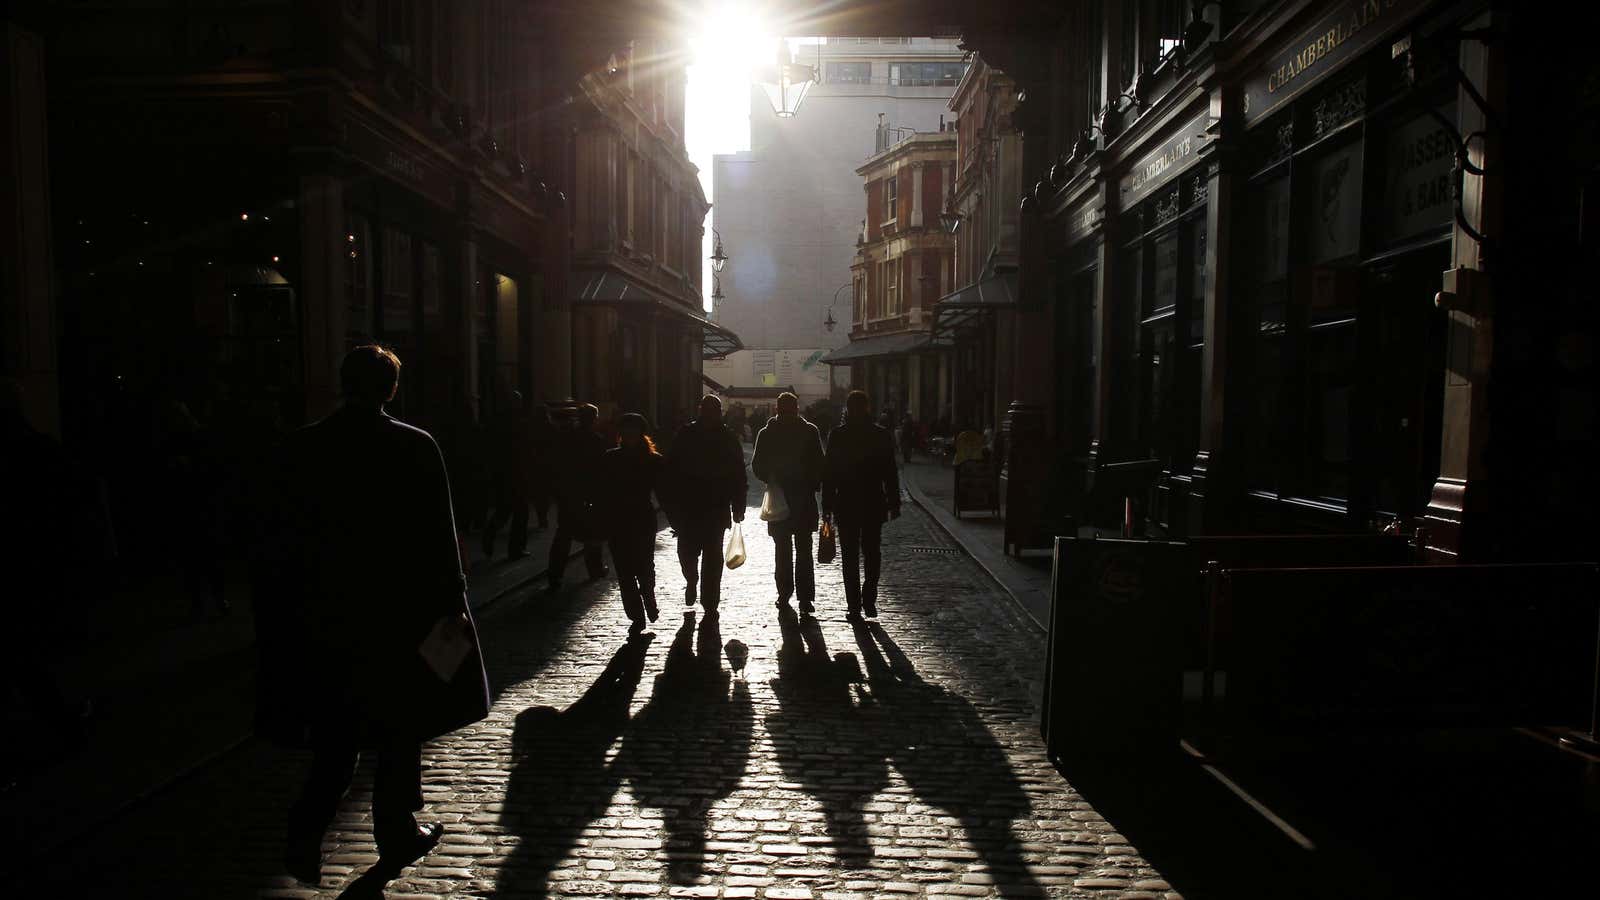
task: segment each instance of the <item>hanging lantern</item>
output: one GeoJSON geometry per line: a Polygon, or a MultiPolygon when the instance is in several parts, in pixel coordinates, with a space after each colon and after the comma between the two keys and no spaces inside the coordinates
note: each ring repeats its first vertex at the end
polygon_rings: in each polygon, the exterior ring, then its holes
{"type": "Polygon", "coordinates": [[[774,69],[769,71],[761,84],[777,116],[781,118],[789,118],[795,115],[811,85],[819,79],[818,68],[794,62],[787,40],[779,40],[774,69]]]}

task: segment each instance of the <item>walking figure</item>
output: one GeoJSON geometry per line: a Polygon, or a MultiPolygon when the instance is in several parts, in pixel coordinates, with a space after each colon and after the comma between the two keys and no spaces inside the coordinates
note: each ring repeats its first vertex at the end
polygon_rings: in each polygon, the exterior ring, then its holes
{"type": "Polygon", "coordinates": [[[553,592],[561,589],[564,572],[574,538],[582,543],[585,564],[590,580],[597,580],[609,574],[604,562],[603,545],[596,536],[592,507],[597,486],[598,468],[606,448],[604,439],[593,430],[599,409],[590,403],[580,407],[575,421],[569,420],[566,430],[557,435],[553,445],[552,478],[556,498],[558,519],[548,565],[549,589],[553,592]]]}
{"type": "Polygon", "coordinates": [[[847,394],[845,421],[831,432],[826,453],[822,492],[823,513],[835,523],[838,534],[849,617],[878,616],[876,597],[881,565],[881,531],[884,521],[900,516],[900,496],[892,436],[888,430],[871,422],[868,394],[857,389],[847,394]],[[865,581],[860,580],[860,564],[865,561],[865,581]]]}
{"type": "Polygon", "coordinates": [[[517,559],[526,555],[530,498],[535,464],[532,425],[523,408],[523,395],[513,390],[508,408],[496,418],[490,439],[493,453],[491,473],[493,510],[489,517],[482,535],[482,548],[486,558],[493,558],[497,534],[509,519],[508,558],[517,559]]]}
{"type": "Polygon", "coordinates": [[[646,629],[646,619],[655,622],[659,615],[655,594],[654,550],[657,520],[651,494],[657,492],[664,462],[647,432],[646,418],[636,412],[622,415],[618,422],[619,444],[604,454],[601,467],[604,500],[599,520],[608,535],[611,555],[625,611],[631,623],[630,633],[637,635],[646,629]]]}
{"type": "Polygon", "coordinates": [[[823,478],[823,450],[818,429],[799,414],[798,399],[793,393],[783,392],[777,399],[777,413],[757,435],[751,471],[770,487],[780,487],[790,510],[786,518],[768,523],[768,531],[775,544],[777,603],[780,610],[788,609],[789,600],[798,593],[800,613],[813,614],[815,592],[811,537],[818,524],[818,507],[816,495],[823,478]]]}
{"type": "Polygon", "coordinates": [[[720,601],[720,587],[723,564],[723,535],[728,528],[745,517],[747,485],[742,447],[730,428],[723,423],[721,401],[711,394],[701,400],[697,418],[677,432],[666,458],[667,514],[678,540],[678,555],[686,582],[685,605],[691,607],[696,603],[698,581],[700,600],[708,615],[715,615],[720,601]]]}
{"type": "Polygon", "coordinates": [[[397,390],[401,362],[391,351],[369,344],[349,352],[340,369],[345,401],[338,411],[288,438],[276,496],[279,502],[258,575],[257,630],[261,659],[257,728],[264,737],[315,751],[309,775],[290,813],[285,861],[286,869],[303,882],[319,882],[322,840],[364,748],[377,752],[372,817],[382,871],[395,871],[428,852],[441,838],[443,824],[418,825],[413,813],[422,809],[421,742],[486,717],[490,699],[465,590],[448,481],[441,453],[429,433],[389,418],[383,408],[397,390]]]}

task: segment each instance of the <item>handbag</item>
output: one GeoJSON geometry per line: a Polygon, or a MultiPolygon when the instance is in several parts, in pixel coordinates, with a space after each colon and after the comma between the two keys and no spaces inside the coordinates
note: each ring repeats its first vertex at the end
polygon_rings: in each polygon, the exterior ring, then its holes
{"type": "Polygon", "coordinates": [[[741,523],[734,523],[725,547],[724,557],[727,568],[736,569],[746,561],[746,552],[741,523]]]}
{"type": "Polygon", "coordinates": [[[836,538],[834,529],[830,521],[824,520],[820,526],[816,559],[819,564],[828,564],[833,562],[836,552],[836,538]]]}
{"type": "Polygon", "coordinates": [[[768,522],[780,522],[785,520],[789,517],[790,511],[783,489],[777,483],[768,486],[764,494],[760,515],[762,520],[768,522]]]}

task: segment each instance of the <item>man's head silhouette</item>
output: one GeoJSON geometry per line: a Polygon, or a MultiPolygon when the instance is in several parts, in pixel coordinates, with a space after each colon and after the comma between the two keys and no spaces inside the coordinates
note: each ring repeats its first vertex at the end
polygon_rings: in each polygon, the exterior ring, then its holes
{"type": "Polygon", "coordinates": [[[399,358],[392,351],[377,345],[363,345],[352,350],[344,357],[340,369],[342,390],[346,403],[357,406],[379,408],[393,399],[397,391],[401,365],[399,358]]]}

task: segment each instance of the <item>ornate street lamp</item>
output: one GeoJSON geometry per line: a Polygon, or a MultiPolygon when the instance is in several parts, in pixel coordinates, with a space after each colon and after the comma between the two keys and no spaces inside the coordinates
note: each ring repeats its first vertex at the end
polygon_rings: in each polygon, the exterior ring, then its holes
{"type": "Polygon", "coordinates": [[[715,304],[726,298],[720,286],[720,280],[713,274],[713,290],[711,294],[711,298],[715,304]]]}
{"type": "MultiPolygon", "coordinates": [[[[789,118],[795,115],[811,85],[820,79],[820,66],[810,66],[794,62],[787,40],[779,40],[774,68],[767,73],[769,77],[762,80],[761,84],[778,118],[789,118]]],[[[820,44],[817,52],[820,60],[820,44]]]]}
{"type": "Polygon", "coordinates": [[[963,215],[959,212],[951,208],[946,208],[940,213],[939,217],[940,223],[946,232],[953,234],[957,232],[963,219],[963,215]]]}
{"type": "Polygon", "coordinates": [[[844,284],[838,287],[835,292],[832,300],[827,308],[826,315],[823,324],[826,330],[831,333],[835,328],[838,323],[832,314],[832,308],[837,302],[839,295],[844,289],[853,287],[854,281],[844,284]]]}
{"type": "Polygon", "coordinates": [[[709,258],[712,263],[713,271],[719,273],[723,271],[728,260],[728,258],[724,251],[722,240],[718,231],[713,227],[714,242],[713,253],[709,258]]]}

